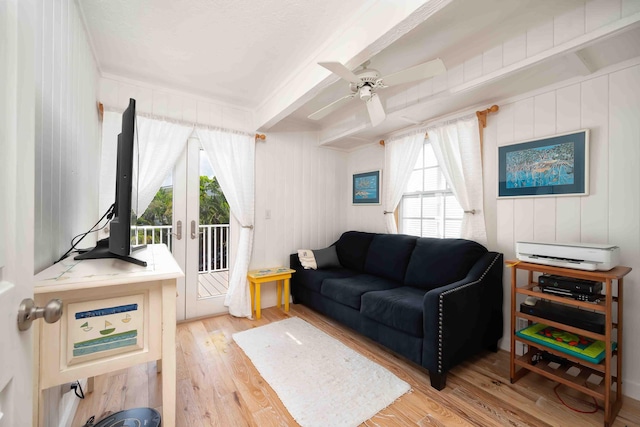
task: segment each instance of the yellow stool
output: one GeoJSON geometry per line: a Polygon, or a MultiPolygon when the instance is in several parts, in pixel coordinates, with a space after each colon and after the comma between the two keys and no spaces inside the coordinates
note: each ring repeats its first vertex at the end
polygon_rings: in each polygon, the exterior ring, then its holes
{"type": "Polygon", "coordinates": [[[282,284],[284,281],[284,308],[285,312],[289,312],[290,286],[290,281],[291,275],[296,271],[291,269],[282,267],[269,268],[249,271],[247,277],[250,286],[251,304],[252,316],[255,309],[257,319],[261,319],[261,283],[275,281],[277,288],[277,307],[280,308],[282,299],[282,284]]]}

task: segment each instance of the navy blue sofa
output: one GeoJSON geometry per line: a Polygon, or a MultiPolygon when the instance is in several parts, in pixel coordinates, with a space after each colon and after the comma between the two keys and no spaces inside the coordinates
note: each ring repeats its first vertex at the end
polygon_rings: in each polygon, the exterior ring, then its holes
{"type": "Polygon", "coordinates": [[[440,390],[445,387],[448,370],[475,354],[485,349],[496,351],[503,327],[503,254],[488,251],[484,246],[470,240],[422,238],[405,235],[379,234],[350,231],[343,234],[334,245],[340,263],[339,267],[312,269],[303,269],[296,253],[290,256],[290,267],[296,271],[291,280],[291,291],[294,303],[300,303],[334,319],[427,369],[429,373],[432,387],[440,390]]]}

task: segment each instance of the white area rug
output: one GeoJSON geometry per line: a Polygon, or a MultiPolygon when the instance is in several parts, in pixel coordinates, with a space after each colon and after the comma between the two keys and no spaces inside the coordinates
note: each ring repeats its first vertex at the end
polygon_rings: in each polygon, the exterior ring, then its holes
{"type": "Polygon", "coordinates": [[[322,427],[357,426],[388,406],[410,389],[409,384],[401,380],[385,368],[373,362],[301,319],[294,317],[288,319],[234,334],[233,338],[247,355],[265,380],[272,387],[294,419],[303,427],[322,427]]]}

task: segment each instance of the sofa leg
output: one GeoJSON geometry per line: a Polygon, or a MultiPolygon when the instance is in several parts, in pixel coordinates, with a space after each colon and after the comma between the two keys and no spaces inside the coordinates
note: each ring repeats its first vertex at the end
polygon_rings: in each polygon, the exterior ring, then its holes
{"type": "Polygon", "coordinates": [[[447,373],[446,372],[440,373],[429,371],[431,386],[437,390],[442,390],[446,385],[446,377],[447,373]]]}
{"type": "Polygon", "coordinates": [[[497,353],[499,348],[497,342],[496,342],[493,344],[489,345],[488,350],[492,352],[497,353]]]}

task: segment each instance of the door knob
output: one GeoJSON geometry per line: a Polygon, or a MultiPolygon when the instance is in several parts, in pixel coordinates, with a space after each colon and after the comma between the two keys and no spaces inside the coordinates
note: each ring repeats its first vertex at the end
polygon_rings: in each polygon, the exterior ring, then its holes
{"type": "Polygon", "coordinates": [[[195,239],[197,235],[196,234],[196,224],[195,220],[192,220],[191,223],[191,239],[195,239]]]}
{"type": "Polygon", "coordinates": [[[34,301],[30,298],[22,300],[19,309],[17,321],[19,330],[24,331],[29,329],[33,321],[38,318],[44,318],[45,322],[50,323],[55,323],[60,319],[63,313],[63,305],[61,300],[57,299],[53,299],[48,302],[45,307],[36,307],[34,301]]]}

